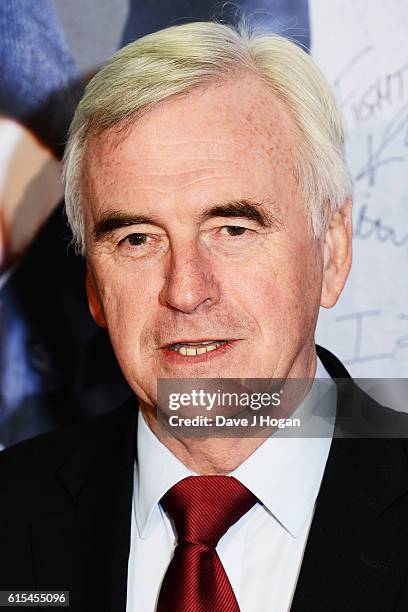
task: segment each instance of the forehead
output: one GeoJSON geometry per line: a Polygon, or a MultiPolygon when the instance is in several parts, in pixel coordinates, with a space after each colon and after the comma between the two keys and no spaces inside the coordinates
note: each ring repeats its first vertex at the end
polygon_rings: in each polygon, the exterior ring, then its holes
{"type": "Polygon", "coordinates": [[[84,160],[82,178],[86,188],[97,200],[109,190],[128,187],[136,177],[139,185],[142,189],[144,179],[154,180],[156,189],[167,191],[191,182],[220,172],[225,176],[232,178],[238,173],[256,177],[256,172],[279,176],[296,176],[296,142],[298,137],[294,123],[282,103],[262,80],[252,75],[242,75],[236,79],[207,86],[160,103],[122,133],[113,127],[89,139],[84,160]]]}

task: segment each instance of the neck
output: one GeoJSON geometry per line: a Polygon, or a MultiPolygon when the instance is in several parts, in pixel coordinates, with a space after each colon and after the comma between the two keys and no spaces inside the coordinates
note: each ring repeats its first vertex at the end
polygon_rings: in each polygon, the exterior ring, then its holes
{"type": "MultiPolygon", "coordinates": [[[[233,471],[251,455],[265,440],[269,436],[259,437],[236,437],[222,438],[218,437],[192,438],[177,436],[177,431],[172,435],[164,435],[162,427],[158,424],[155,408],[140,401],[140,408],[149,427],[159,440],[190,470],[200,475],[224,475],[233,471]]],[[[305,388],[302,398],[307,394],[314,379],[316,370],[317,358],[315,349],[303,368],[296,368],[296,372],[292,370],[285,378],[296,378],[308,380],[308,384],[305,388]]],[[[267,434],[273,433],[270,427],[267,434]]]]}

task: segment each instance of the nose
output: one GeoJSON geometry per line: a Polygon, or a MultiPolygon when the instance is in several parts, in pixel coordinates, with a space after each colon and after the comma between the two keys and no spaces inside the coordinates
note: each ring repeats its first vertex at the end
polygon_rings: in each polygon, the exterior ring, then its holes
{"type": "Polygon", "coordinates": [[[160,303],[184,313],[191,314],[204,305],[208,307],[217,303],[220,298],[220,285],[215,276],[208,253],[204,252],[203,247],[192,241],[185,245],[171,251],[170,258],[166,272],[165,281],[159,295],[160,303]]]}

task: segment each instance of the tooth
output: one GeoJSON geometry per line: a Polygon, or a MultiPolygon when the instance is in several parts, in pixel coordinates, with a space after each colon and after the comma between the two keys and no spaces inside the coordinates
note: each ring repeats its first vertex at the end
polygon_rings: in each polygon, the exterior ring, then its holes
{"type": "Polygon", "coordinates": [[[208,343],[203,343],[195,348],[190,345],[186,345],[182,346],[180,345],[174,345],[173,350],[184,356],[193,356],[200,355],[205,353],[210,352],[225,344],[226,344],[225,340],[220,342],[214,342],[210,344],[208,343]]]}
{"type": "Polygon", "coordinates": [[[219,345],[215,344],[213,344],[208,346],[207,346],[205,350],[207,351],[205,352],[210,352],[216,349],[219,345]]]}

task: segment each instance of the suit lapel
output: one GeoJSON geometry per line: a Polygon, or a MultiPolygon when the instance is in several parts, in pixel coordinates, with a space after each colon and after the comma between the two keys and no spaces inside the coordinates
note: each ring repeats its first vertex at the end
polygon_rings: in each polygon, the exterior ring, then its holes
{"type": "Polygon", "coordinates": [[[408,500],[400,497],[407,491],[408,476],[406,460],[400,440],[380,440],[334,439],[316,507],[292,607],[291,612],[310,610],[325,612],[331,611],[390,610],[402,585],[408,564],[408,534],[403,525],[408,514],[408,500]]]}
{"type": "MultiPolygon", "coordinates": [[[[379,611],[395,609],[395,603],[407,572],[408,562],[408,533],[407,528],[408,506],[408,469],[405,442],[399,439],[366,439],[356,438],[334,438],[333,440],[315,509],[314,516],[292,605],[291,612],[303,612],[310,609],[316,612],[334,612],[370,610],[379,611]]],[[[331,354],[328,364],[326,352],[320,349],[319,355],[332,377],[343,378],[350,376],[331,354]]],[[[340,390],[338,397],[338,414],[342,414],[346,397],[340,390]]]]}
{"type": "Polygon", "coordinates": [[[136,440],[137,405],[134,398],[117,411],[101,419],[99,429],[90,426],[75,450],[59,469],[56,476],[60,487],[70,499],[69,508],[62,512],[51,512],[47,518],[35,522],[32,529],[32,540],[34,569],[37,585],[51,585],[60,584],[60,589],[71,590],[71,610],[80,611],[99,609],[108,612],[124,612],[126,608],[127,570],[130,541],[130,527],[134,461],[136,440]],[[50,557],[55,561],[50,565],[50,557]]]}

